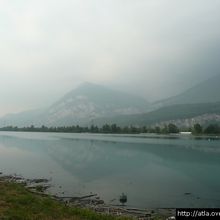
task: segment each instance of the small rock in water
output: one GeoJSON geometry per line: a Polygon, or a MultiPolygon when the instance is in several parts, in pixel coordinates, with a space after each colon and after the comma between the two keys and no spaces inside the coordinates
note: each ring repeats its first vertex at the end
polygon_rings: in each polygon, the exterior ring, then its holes
{"type": "Polygon", "coordinates": [[[30,180],[30,182],[37,183],[46,183],[50,181],[47,179],[42,179],[44,178],[40,179],[34,179],[30,180]]]}
{"type": "Polygon", "coordinates": [[[122,203],[123,206],[127,201],[127,197],[123,192],[119,199],[120,203],[122,203]]]}

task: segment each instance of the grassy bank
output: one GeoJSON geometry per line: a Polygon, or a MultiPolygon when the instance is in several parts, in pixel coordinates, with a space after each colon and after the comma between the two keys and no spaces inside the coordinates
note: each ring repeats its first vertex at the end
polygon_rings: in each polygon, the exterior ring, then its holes
{"type": "Polygon", "coordinates": [[[128,218],[122,217],[115,217],[107,215],[99,214],[92,211],[80,208],[66,206],[62,203],[58,202],[47,196],[42,196],[29,192],[25,187],[20,184],[6,181],[0,181],[0,219],[5,220],[66,220],[124,220],[128,220],[128,218]]]}

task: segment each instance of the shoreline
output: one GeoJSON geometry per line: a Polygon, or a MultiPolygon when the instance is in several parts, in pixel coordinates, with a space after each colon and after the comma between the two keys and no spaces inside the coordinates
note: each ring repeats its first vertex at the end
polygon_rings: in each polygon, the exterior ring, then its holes
{"type": "Polygon", "coordinates": [[[115,132],[93,132],[83,131],[79,132],[67,131],[53,131],[47,130],[49,131],[39,130],[9,130],[0,128],[0,132],[4,132],[27,133],[41,133],[64,134],[83,134],[96,135],[117,136],[121,137],[125,136],[129,137],[190,137],[213,138],[213,137],[219,139],[220,139],[220,134],[218,133],[214,134],[216,133],[205,133],[195,134],[191,132],[190,133],[180,132],[182,131],[175,133],[166,133],[146,132],[123,132],[119,133],[115,132]]]}
{"type": "Polygon", "coordinates": [[[113,205],[107,204],[102,200],[101,200],[97,194],[85,195],[81,197],[65,197],[53,195],[47,193],[47,189],[51,186],[48,179],[26,179],[21,176],[16,175],[5,175],[0,171],[0,182],[13,183],[21,185],[29,192],[35,195],[43,197],[48,197],[55,201],[59,202],[60,204],[64,204],[65,206],[75,208],[86,209],[96,213],[99,215],[104,215],[118,217],[124,217],[130,219],[147,220],[152,219],[166,219],[171,216],[175,216],[175,209],[159,209],[161,208],[155,209],[141,209],[134,207],[129,207],[121,205],[113,205]]]}
{"type": "Polygon", "coordinates": [[[219,141],[220,139],[220,135],[214,135],[208,134],[210,135],[204,134],[186,134],[176,133],[166,134],[150,133],[130,134],[126,134],[106,133],[95,133],[83,132],[79,133],[67,132],[52,132],[32,131],[1,131],[0,129],[0,135],[4,135],[4,132],[8,133],[8,132],[16,135],[17,134],[37,134],[48,134],[53,136],[57,134],[58,135],[65,135],[65,138],[72,139],[74,139],[76,134],[77,135],[76,139],[85,140],[97,140],[102,141],[103,138],[107,138],[107,142],[108,140],[112,141],[112,138],[116,138],[119,142],[127,142],[127,140],[131,140],[135,142],[138,141],[142,141],[154,139],[175,140],[175,139],[190,140],[200,140],[215,141],[219,141]],[[124,138],[126,139],[122,141],[120,138],[124,138]],[[69,135],[74,135],[72,136],[69,135]]]}

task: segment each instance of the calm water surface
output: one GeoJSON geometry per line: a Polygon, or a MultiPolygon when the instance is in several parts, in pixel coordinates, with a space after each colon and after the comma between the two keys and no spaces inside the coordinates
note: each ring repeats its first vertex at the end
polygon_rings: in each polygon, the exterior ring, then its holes
{"type": "Polygon", "coordinates": [[[92,193],[96,193],[107,203],[117,204],[119,195],[123,192],[127,194],[128,198],[128,205],[145,208],[150,207],[220,207],[220,140],[197,140],[186,137],[178,138],[160,138],[156,137],[150,138],[122,136],[116,135],[104,135],[48,133],[0,132],[0,171],[6,174],[19,174],[27,178],[50,178],[52,185],[50,192],[72,196],[86,195],[92,193]]]}

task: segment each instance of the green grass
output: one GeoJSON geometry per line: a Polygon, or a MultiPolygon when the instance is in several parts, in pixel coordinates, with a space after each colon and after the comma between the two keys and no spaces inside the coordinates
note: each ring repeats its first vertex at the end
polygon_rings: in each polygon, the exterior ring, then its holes
{"type": "Polygon", "coordinates": [[[90,210],[79,208],[73,207],[69,207],[59,202],[54,200],[48,196],[43,196],[37,195],[28,191],[25,187],[20,184],[7,182],[3,181],[4,182],[0,182],[0,219],[3,220],[64,220],[123,220],[128,220],[128,218],[122,217],[116,217],[108,215],[104,215],[96,213],[90,210]]]}

